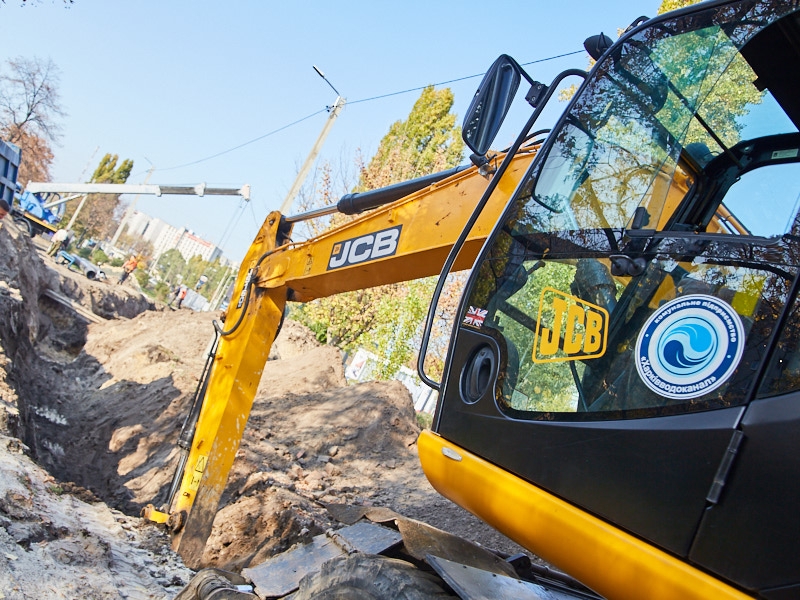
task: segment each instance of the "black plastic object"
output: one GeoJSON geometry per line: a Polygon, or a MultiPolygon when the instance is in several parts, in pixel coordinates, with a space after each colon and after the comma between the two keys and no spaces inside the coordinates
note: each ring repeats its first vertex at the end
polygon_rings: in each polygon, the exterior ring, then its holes
{"type": "Polygon", "coordinates": [[[464,400],[470,403],[477,402],[486,392],[489,388],[495,373],[495,364],[496,366],[495,354],[489,345],[483,345],[477,349],[468,362],[463,372],[462,381],[462,396],[464,400]]]}
{"type": "Polygon", "coordinates": [[[397,200],[453,175],[470,167],[470,165],[462,165],[447,170],[370,191],[344,195],[337,203],[337,210],[341,213],[351,215],[375,208],[397,200]]]}
{"type": "Polygon", "coordinates": [[[584,47],[588,54],[595,60],[599,60],[605,51],[613,45],[613,40],[602,32],[598,35],[591,36],[584,41],[584,47]]]}

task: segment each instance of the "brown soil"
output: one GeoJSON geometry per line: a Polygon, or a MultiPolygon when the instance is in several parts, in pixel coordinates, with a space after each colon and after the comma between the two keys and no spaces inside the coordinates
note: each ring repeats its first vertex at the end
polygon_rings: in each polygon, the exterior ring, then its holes
{"type": "MultiPolygon", "coordinates": [[[[89,280],[54,263],[29,239],[4,223],[0,237],[0,539],[0,598],[171,598],[192,574],[170,550],[166,534],[136,517],[144,504],[161,505],[166,500],[177,457],[175,443],[213,336],[212,314],[170,309],[152,304],[131,286],[89,280]],[[66,296],[104,319],[101,323],[89,323],[72,310],[44,295],[46,288],[66,296]]],[[[326,503],[385,506],[505,553],[520,551],[510,541],[434,492],[422,474],[416,454],[417,425],[411,397],[399,382],[346,385],[340,351],[318,344],[310,332],[295,322],[287,321],[271,352],[203,559],[205,564],[237,571],[337,525],[323,508],[326,503]]]]}

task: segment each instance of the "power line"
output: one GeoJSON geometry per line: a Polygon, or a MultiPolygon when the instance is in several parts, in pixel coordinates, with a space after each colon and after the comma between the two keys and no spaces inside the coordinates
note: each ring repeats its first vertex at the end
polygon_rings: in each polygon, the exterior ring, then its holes
{"type": "MultiPolygon", "coordinates": [[[[411,88],[405,90],[353,101],[348,101],[349,105],[360,103],[381,99],[394,96],[421,90],[431,86],[440,86],[485,76],[485,72],[482,73],[476,74],[428,85],[411,88]]],[[[537,63],[543,62],[577,54],[585,53],[585,50],[579,50],[529,62],[521,63],[522,67],[537,63]]]]}
{"type": "Polygon", "coordinates": [[[276,129],[251,140],[209,156],[184,164],[166,168],[156,169],[159,171],[166,171],[173,170],[197,164],[231,152],[261,140],[289,128],[313,117],[323,112],[326,112],[326,109],[321,109],[315,112],[293,122],[276,129]]]}
{"type": "MultiPolygon", "coordinates": [[[[233,234],[245,210],[244,201],[242,201],[236,211],[234,211],[223,234],[221,235],[217,244],[218,247],[222,247],[227,244],[231,235],[233,234]]],[[[247,204],[251,204],[251,210],[252,208],[252,203],[247,201],[247,204]]]]}
{"type": "MultiPolygon", "coordinates": [[[[209,156],[176,166],[156,169],[158,171],[165,171],[174,170],[201,163],[234,151],[276,134],[324,112],[328,112],[331,107],[326,107],[281,127],[231,148],[221,151],[209,156]]],[[[373,101],[422,90],[428,87],[446,85],[484,76],[485,72],[458,78],[399,91],[348,102],[349,105],[373,101]]],[[[585,50],[578,50],[520,64],[525,66],[557,59],[578,54],[585,53],[585,50]]]]}

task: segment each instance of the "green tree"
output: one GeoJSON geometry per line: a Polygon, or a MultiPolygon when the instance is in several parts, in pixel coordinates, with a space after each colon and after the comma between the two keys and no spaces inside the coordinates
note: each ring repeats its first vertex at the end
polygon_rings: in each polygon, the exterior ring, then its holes
{"type": "MultiPolygon", "coordinates": [[[[407,363],[414,353],[414,340],[426,311],[435,280],[428,279],[399,283],[322,298],[297,308],[293,316],[308,325],[321,341],[352,351],[363,345],[381,357],[382,362],[378,370],[378,377],[387,378],[393,375],[401,365],[407,363]]],[[[423,90],[406,121],[396,121],[381,141],[373,159],[359,167],[359,182],[354,191],[371,190],[453,167],[461,162],[464,147],[460,130],[452,113],[453,95],[449,89],[435,90],[431,86],[423,90]]],[[[323,168],[322,184],[318,196],[318,205],[327,205],[333,202],[331,167],[323,168]]],[[[327,222],[326,226],[334,226],[345,219],[338,215],[327,222]]]]}
{"type": "Polygon", "coordinates": [[[183,283],[194,290],[203,275],[207,278],[206,283],[196,289],[197,293],[209,300],[228,268],[221,265],[219,258],[212,261],[203,260],[201,256],[197,255],[188,260],[182,274],[182,279],[183,283]]]}
{"type": "Polygon", "coordinates": [[[452,91],[447,88],[437,91],[431,86],[424,89],[412,109],[407,120],[395,122],[381,141],[375,154],[367,166],[362,168],[359,186],[355,191],[371,190],[443,170],[458,165],[462,158],[464,146],[461,136],[461,128],[455,125],[456,116],[450,112],[454,99],[452,91]]]}
{"type": "Polygon", "coordinates": [[[178,250],[173,248],[160,255],[156,264],[156,271],[160,279],[168,283],[177,283],[182,282],[183,273],[186,266],[186,262],[183,256],[178,250]]]}
{"type": "MultiPolygon", "coordinates": [[[[79,212],[73,226],[76,231],[79,241],[90,237],[97,238],[109,236],[116,228],[118,210],[120,206],[119,194],[93,194],[88,196],[88,200],[79,204],[69,203],[63,218],[64,222],[69,222],[75,212],[79,212]]],[[[93,174],[90,182],[97,183],[103,183],[122,184],[126,182],[133,168],[133,161],[129,159],[123,160],[121,164],[117,165],[119,159],[118,155],[105,154],[93,174]]]]}
{"type": "Polygon", "coordinates": [[[204,261],[200,255],[193,256],[187,262],[177,249],[170,249],[161,255],[155,265],[155,272],[158,282],[150,292],[160,299],[164,299],[170,286],[185,285],[191,289],[195,289],[202,275],[207,278],[205,284],[196,289],[197,293],[209,300],[225,277],[231,273],[231,267],[222,265],[218,257],[213,261],[204,261]]]}

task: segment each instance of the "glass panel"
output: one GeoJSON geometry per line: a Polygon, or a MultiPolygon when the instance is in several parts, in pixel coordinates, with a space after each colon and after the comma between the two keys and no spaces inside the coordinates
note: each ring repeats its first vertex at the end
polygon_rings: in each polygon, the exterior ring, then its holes
{"type": "Polygon", "coordinates": [[[776,348],[757,395],[760,398],[773,396],[800,390],[800,300],[795,300],[790,314],[780,333],[776,348]]]}
{"type": "Polygon", "coordinates": [[[791,164],[775,165],[746,173],[728,190],[717,214],[719,220],[728,232],[736,234],[753,235],[765,237],[780,236],[790,231],[800,200],[800,164],[791,164]]]}
{"type": "MultiPolygon", "coordinates": [[[[563,126],[554,136],[555,142],[539,171],[530,207],[538,213],[539,226],[545,230],[609,227],[631,227],[636,208],[641,207],[647,212],[638,227],[663,228],[680,198],[668,198],[670,191],[688,191],[695,177],[680,166],[683,159],[702,169],[710,160],[751,137],[797,132],[796,126],[770,93],[738,48],[767,23],[755,17],[734,28],[710,22],[711,11],[693,17],[701,27],[676,36],[672,33],[692,24],[667,22],[662,26],[644,30],[605,60],[571,108],[563,126]]],[[[754,12],[771,10],[777,13],[797,9],[777,5],[757,7],[754,12]]]]}
{"type": "MultiPolygon", "coordinates": [[[[600,419],[629,418],[737,405],[747,401],[789,297],[800,254],[796,219],[800,182],[800,147],[800,104],[790,82],[796,79],[796,60],[776,67],[773,55],[790,52],[800,20],[798,4],[777,0],[720,5],[640,30],[599,63],[524,181],[482,259],[468,293],[468,307],[487,314],[480,324],[461,322],[497,337],[503,355],[497,403],[513,417],[533,419],[600,419]],[[795,12],[779,25],[775,20],[795,12]]],[[[800,381],[800,360],[787,336],[777,359],[799,365],[787,384],[766,382],[761,393],[772,393],[800,381]]]]}
{"type": "Polygon", "coordinates": [[[501,238],[509,251],[505,258],[483,262],[481,282],[497,285],[475,287],[468,305],[489,310],[481,331],[493,330],[505,340],[507,367],[499,400],[502,407],[518,418],[566,418],[589,419],[628,418],[736,405],[745,402],[756,366],[787,298],[795,268],[779,266],[789,258],[788,247],[780,245],[764,248],[708,242],[700,249],[692,239],[663,240],[658,252],[639,276],[612,276],[611,265],[622,260],[619,254],[597,251],[608,243],[608,236],[583,231],[501,238]],[[697,256],[688,259],[689,249],[697,256]]]}

